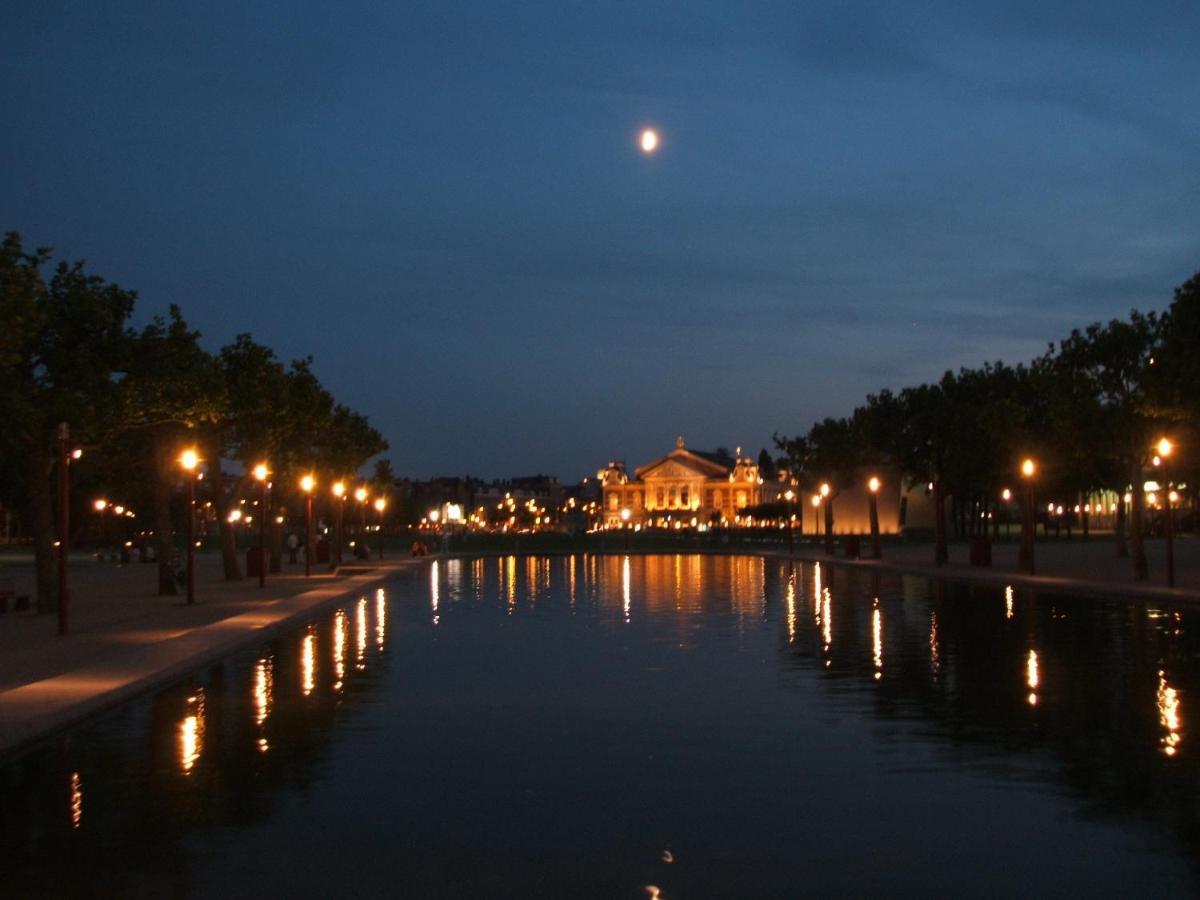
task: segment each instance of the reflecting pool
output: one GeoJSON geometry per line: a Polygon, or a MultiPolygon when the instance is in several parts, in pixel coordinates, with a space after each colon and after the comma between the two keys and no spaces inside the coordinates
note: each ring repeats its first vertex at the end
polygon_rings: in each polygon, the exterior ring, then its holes
{"type": "Polygon", "coordinates": [[[1197,808],[1197,611],[1164,606],[1045,596],[751,557],[579,555],[438,560],[403,573],[381,589],[349,600],[317,620],[0,765],[0,893],[19,896],[75,894],[335,896],[354,893],[441,897],[771,897],[853,895],[1169,895],[1195,892],[1200,854],[1197,808]]]}

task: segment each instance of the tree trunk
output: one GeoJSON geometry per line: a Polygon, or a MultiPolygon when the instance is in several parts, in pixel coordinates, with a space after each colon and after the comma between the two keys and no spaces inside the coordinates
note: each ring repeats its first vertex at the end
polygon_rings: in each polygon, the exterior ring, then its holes
{"type": "Polygon", "coordinates": [[[1140,465],[1135,464],[1132,481],[1132,498],[1130,514],[1130,541],[1135,580],[1144,581],[1148,580],[1148,565],[1145,551],[1144,538],[1144,487],[1140,465]]]}
{"type": "Polygon", "coordinates": [[[174,545],[171,509],[171,497],[173,485],[173,446],[164,435],[156,435],[151,446],[151,464],[150,469],[153,474],[153,518],[158,547],[157,571],[158,587],[157,592],[159,596],[174,596],[180,592],[175,576],[174,558],[176,550],[174,545]]]}
{"type": "Polygon", "coordinates": [[[1126,535],[1127,530],[1126,507],[1124,495],[1119,492],[1118,497],[1115,530],[1115,548],[1117,557],[1128,557],[1129,553],[1126,535]]]}
{"type": "Polygon", "coordinates": [[[237,554],[236,539],[233,525],[229,520],[229,514],[238,504],[241,482],[227,493],[223,486],[223,477],[220,464],[216,462],[209,470],[206,478],[210,481],[213,503],[216,513],[222,557],[224,581],[240,581],[243,577],[237,554]]]}
{"type": "Polygon", "coordinates": [[[51,490],[50,479],[53,472],[53,458],[43,447],[32,447],[27,457],[28,508],[34,543],[36,574],[37,609],[39,613],[52,613],[57,611],[58,591],[58,576],[56,564],[54,498],[51,490]]]}
{"type": "Polygon", "coordinates": [[[945,516],[945,499],[942,482],[940,475],[935,475],[933,481],[934,488],[935,524],[935,565],[939,567],[945,564],[948,560],[948,555],[945,516]]]}
{"type": "Polygon", "coordinates": [[[269,527],[269,548],[270,558],[269,573],[277,573],[281,571],[282,563],[282,548],[283,544],[282,531],[282,526],[278,520],[282,514],[280,510],[271,509],[269,527]]]}

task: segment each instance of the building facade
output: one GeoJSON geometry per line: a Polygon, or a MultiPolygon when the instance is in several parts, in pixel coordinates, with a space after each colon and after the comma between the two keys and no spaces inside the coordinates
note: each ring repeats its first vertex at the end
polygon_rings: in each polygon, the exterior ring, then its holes
{"type": "Polygon", "coordinates": [[[733,456],[724,451],[706,452],[687,449],[683,437],[678,437],[675,449],[664,456],[636,469],[631,478],[623,463],[613,462],[598,474],[602,487],[603,525],[617,528],[624,524],[661,527],[708,525],[734,521],[739,510],[763,503],[763,481],[753,460],[738,452],[733,456]]]}

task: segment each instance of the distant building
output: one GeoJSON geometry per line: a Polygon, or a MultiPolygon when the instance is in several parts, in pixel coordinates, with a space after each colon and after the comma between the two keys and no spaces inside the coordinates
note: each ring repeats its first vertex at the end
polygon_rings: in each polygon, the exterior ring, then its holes
{"type": "Polygon", "coordinates": [[[664,456],[636,469],[630,478],[623,463],[613,462],[598,474],[603,492],[603,523],[608,526],[618,526],[625,522],[623,511],[628,509],[628,523],[636,525],[668,527],[679,521],[686,525],[733,522],[739,510],[763,503],[763,480],[754,461],[738,452],[732,456],[726,451],[706,452],[687,449],[683,437],[678,437],[675,449],[664,456]]]}

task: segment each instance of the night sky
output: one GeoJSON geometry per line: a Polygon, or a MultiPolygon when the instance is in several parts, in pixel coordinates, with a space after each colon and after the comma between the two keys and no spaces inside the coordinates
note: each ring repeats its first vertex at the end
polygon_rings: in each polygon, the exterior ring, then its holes
{"type": "Polygon", "coordinates": [[[846,414],[869,391],[919,382],[986,359],[1027,360],[1074,326],[1169,304],[1172,289],[1200,267],[1200,3],[1073,2],[737,3],[733,2],[282,4],[34,3],[8,6],[0,33],[0,80],[6,91],[0,155],[0,230],[14,229],[140,294],[139,321],[177,302],[214,350],[245,330],[287,358],[312,354],[321,380],[385,432],[398,473],[498,476],[547,472],[571,481],[618,457],[637,465],[670,449],[678,433],[696,448],[769,446],[772,432],[803,432],[815,417],[846,414]],[[646,157],[636,141],[643,126],[661,130],[660,151],[646,157]]]}

